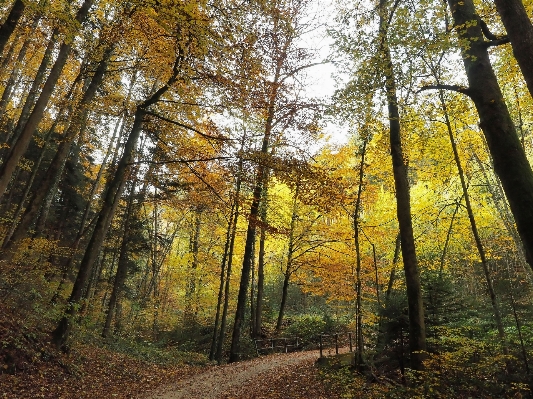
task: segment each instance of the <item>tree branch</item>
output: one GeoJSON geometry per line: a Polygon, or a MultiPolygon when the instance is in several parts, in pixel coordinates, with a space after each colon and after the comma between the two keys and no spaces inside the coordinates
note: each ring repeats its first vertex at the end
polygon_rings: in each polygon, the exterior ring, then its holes
{"type": "Polygon", "coordinates": [[[194,159],[179,159],[159,161],[146,160],[142,160],[131,162],[130,165],[135,164],[140,164],[144,163],[147,164],[162,165],[176,163],[181,163],[188,164],[186,163],[205,162],[217,160],[224,160],[231,159],[234,157],[224,156],[219,157],[204,158],[194,159]]]}
{"type": "Polygon", "coordinates": [[[492,33],[483,19],[481,19],[478,15],[478,21],[479,23],[484,36],[488,39],[492,41],[500,39],[501,38],[497,36],[492,33]]]}
{"type": "Polygon", "coordinates": [[[228,138],[224,136],[220,136],[220,137],[209,135],[198,130],[193,127],[177,121],[170,119],[151,111],[145,110],[143,110],[145,114],[153,116],[164,121],[194,132],[205,138],[213,140],[225,141],[229,139],[228,138]]]}
{"type": "Polygon", "coordinates": [[[423,91],[432,90],[444,90],[453,91],[470,96],[471,96],[471,90],[467,87],[456,85],[450,85],[438,84],[436,85],[430,85],[424,86],[417,91],[417,94],[423,91]]]}
{"type": "Polygon", "coordinates": [[[490,42],[485,42],[484,44],[487,48],[490,47],[494,47],[509,43],[510,43],[510,39],[506,36],[505,36],[498,39],[489,41],[490,42]]]}

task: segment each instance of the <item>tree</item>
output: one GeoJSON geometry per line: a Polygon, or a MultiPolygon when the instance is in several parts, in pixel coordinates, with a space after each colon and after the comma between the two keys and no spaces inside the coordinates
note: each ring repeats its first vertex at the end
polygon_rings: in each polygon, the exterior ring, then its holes
{"type": "Polygon", "coordinates": [[[526,82],[530,94],[533,98],[533,26],[524,6],[522,0],[493,0],[507,32],[507,38],[499,38],[490,33],[486,24],[483,20],[479,19],[480,25],[486,37],[495,42],[495,44],[499,42],[503,44],[506,40],[510,41],[513,49],[513,53],[519,65],[526,82]]]}
{"type": "MultiPolygon", "coordinates": [[[[385,78],[385,87],[388,106],[390,130],[390,141],[397,205],[397,214],[400,231],[400,237],[406,284],[409,313],[409,342],[412,367],[416,370],[422,370],[426,347],[426,340],[423,303],[414,239],[410,206],[409,184],[407,174],[407,166],[404,160],[400,130],[400,119],[393,64],[387,38],[388,25],[391,18],[386,10],[387,0],[380,0],[380,45],[385,78]]],[[[397,3],[393,6],[391,14],[393,14],[397,3]]]]}
{"type": "MultiPolygon", "coordinates": [[[[0,199],[5,192],[14,171],[20,159],[26,151],[33,135],[42,119],[44,112],[69,56],[72,48],[72,41],[70,40],[62,43],[56,60],[41,91],[41,93],[35,105],[31,114],[15,144],[10,150],[0,169],[0,199]]],[[[92,0],[85,0],[78,12],[75,19],[80,26],[84,22],[94,1],[92,0]]]]}
{"type": "Polygon", "coordinates": [[[2,58],[2,54],[4,50],[5,46],[15,29],[23,13],[25,8],[25,3],[21,0],[15,0],[15,1],[5,21],[0,28],[0,61],[2,58]]]}
{"type": "Polygon", "coordinates": [[[468,95],[474,103],[480,118],[480,126],[486,138],[488,147],[493,159],[495,171],[501,181],[515,219],[518,231],[523,242],[528,263],[533,267],[533,232],[529,227],[533,222],[533,172],[522,147],[513,122],[510,116],[490,61],[487,49],[496,43],[485,40],[472,0],[461,1],[449,0],[449,4],[460,41],[465,69],[469,84],[467,88],[456,86],[439,86],[437,87],[452,89],[468,95]]]}
{"type": "MultiPolygon", "coordinates": [[[[262,2],[257,4],[259,14],[263,19],[258,26],[263,32],[256,42],[261,54],[268,57],[263,66],[265,70],[262,79],[263,88],[257,87],[253,99],[256,107],[260,110],[260,116],[264,121],[261,144],[258,153],[260,159],[264,160],[268,158],[268,154],[275,134],[282,135],[282,129],[287,129],[295,124],[297,115],[304,108],[299,105],[297,101],[291,101],[297,96],[294,79],[299,72],[311,66],[306,63],[307,53],[305,49],[298,48],[297,37],[303,34],[305,26],[299,24],[307,4],[303,2],[282,1],[278,3],[267,4],[262,2]]],[[[257,167],[254,187],[252,193],[252,201],[248,215],[248,223],[239,290],[230,351],[230,362],[238,361],[240,357],[241,332],[244,321],[253,256],[256,230],[259,220],[259,208],[268,167],[265,162],[261,162],[257,167]]]]}

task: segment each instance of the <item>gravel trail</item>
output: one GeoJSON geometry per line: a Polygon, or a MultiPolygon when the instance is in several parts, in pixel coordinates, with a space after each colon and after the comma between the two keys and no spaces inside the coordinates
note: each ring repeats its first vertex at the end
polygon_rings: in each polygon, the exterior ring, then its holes
{"type": "Polygon", "coordinates": [[[228,364],[221,366],[214,366],[196,375],[179,381],[152,396],[147,397],[147,399],[217,399],[237,397],[243,389],[252,385],[268,385],[269,375],[279,370],[293,366],[297,366],[306,363],[310,363],[317,359],[319,355],[318,351],[307,351],[288,354],[275,354],[258,358],[248,361],[228,364]]]}

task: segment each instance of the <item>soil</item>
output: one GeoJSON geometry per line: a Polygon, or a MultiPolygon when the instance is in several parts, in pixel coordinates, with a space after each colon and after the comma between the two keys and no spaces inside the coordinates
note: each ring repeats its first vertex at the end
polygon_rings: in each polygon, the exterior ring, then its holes
{"type": "Polygon", "coordinates": [[[334,394],[330,392],[319,377],[315,362],[319,356],[318,351],[309,351],[286,354],[277,354],[265,356],[248,361],[212,367],[199,374],[185,378],[157,393],[142,398],[149,399],[223,399],[304,398],[308,399],[336,398],[334,394]]]}

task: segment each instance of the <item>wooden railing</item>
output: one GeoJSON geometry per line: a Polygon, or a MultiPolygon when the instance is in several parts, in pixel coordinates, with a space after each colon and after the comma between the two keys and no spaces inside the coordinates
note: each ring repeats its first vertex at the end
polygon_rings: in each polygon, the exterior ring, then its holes
{"type": "Polygon", "coordinates": [[[335,348],[335,354],[338,355],[340,349],[344,349],[344,353],[348,348],[349,352],[353,352],[352,332],[346,332],[348,333],[321,334],[319,338],[319,344],[320,358],[324,357],[324,350],[329,349],[335,348]]]}
{"type": "Polygon", "coordinates": [[[280,338],[260,339],[256,339],[255,342],[256,350],[258,355],[269,353],[286,353],[295,351],[302,348],[303,341],[298,337],[293,337],[291,338],[280,338]]]}
{"type": "Polygon", "coordinates": [[[258,339],[254,340],[256,351],[258,356],[263,354],[274,353],[284,353],[293,352],[304,348],[308,349],[312,348],[316,349],[316,343],[318,340],[318,347],[320,354],[320,358],[324,357],[325,352],[329,351],[328,355],[332,355],[332,351],[334,350],[336,355],[347,352],[353,352],[354,347],[352,338],[354,334],[351,332],[345,332],[347,333],[321,334],[317,337],[319,339],[313,339],[313,343],[311,346],[309,342],[305,342],[299,337],[274,338],[262,339],[258,339]]]}

